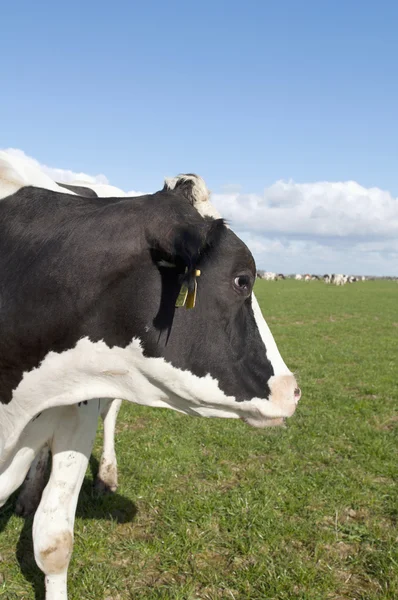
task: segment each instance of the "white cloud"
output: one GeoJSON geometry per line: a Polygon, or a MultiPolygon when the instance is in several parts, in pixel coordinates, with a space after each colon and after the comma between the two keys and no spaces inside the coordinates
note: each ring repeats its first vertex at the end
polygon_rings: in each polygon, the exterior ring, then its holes
{"type": "Polygon", "coordinates": [[[398,232],[398,199],[393,197],[389,192],[376,188],[367,189],[355,182],[321,182],[305,184],[279,181],[264,190],[263,195],[236,193],[212,195],[214,203],[222,214],[243,229],[265,235],[274,234],[301,236],[340,237],[397,236],[398,232]]]}
{"type": "Polygon", "coordinates": [[[348,237],[339,239],[338,241],[325,238],[309,237],[305,239],[293,238],[287,236],[273,238],[246,231],[237,231],[241,238],[245,241],[252,251],[258,267],[267,270],[286,273],[306,272],[321,274],[332,272],[339,272],[363,275],[398,275],[398,241],[390,238],[376,241],[358,241],[348,237]]]}
{"type": "MultiPolygon", "coordinates": [[[[365,188],[354,181],[342,182],[320,182],[300,184],[292,181],[278,181],[260,194],[245,194],[238,184],[227,184],[222,187],[222,193],[212,195],[212,201],[221,213],[246,242],[255,256],[258,268],[281,272],[310,272],[314,273],[341,272],[364,274],[398,274],[398,198],[394,198],[389,192],[378,188],[365,188]]],[[[106,175],[91,175],[43,165],[20,150],[8,148],[7,152],[26,159],[56,181],[68,183],[79,181],[93,184],[110,185],[106,175]]],[[[132,189],[125,194],[134,196],[140,193],[132,189]]]]}
{"type": "Polygon", "coordinates": [[[398,274],[398,198],[394,198],[389,192],[376,188],[365,188],[354,181],[342,182],[322,182],[299,184],[292,181],[279,181],[264,190],[263,194],[245,194],[238,191],[213,195],[213,201],[222,215],[230,221],[231,225],[241,236],[252,250],[259,268],[282,272],[354,272],[358,274],[398,274]]]}

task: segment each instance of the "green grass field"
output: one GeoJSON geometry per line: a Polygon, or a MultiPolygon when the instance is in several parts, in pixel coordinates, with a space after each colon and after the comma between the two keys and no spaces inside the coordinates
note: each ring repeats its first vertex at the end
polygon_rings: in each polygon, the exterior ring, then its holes
{"type": "MultiPolygon", "coordinates": [[[[398,283],[384,281],[359,283],[340,287],[286,280],[277,282],[257,282],[256,293],[286,363],[297,373],[303,394],[299,407],[285,429],[254,430],[239,421],[195,419],[164,410],[124,405],[118,423],[117,445],[120,485],[117,494],[100,500],[92,493],[92,472],[88,471],[77,510],[74,552],[69,571],[69,599],[145,600],[166,599],[185,600],[248,599],[253,600],[398,599],[398,435],[398,283]]],[[[32,555],[31,522],[12,515],[15,498],[0,513],[0,598],[9,600],[43,598],[43,581],[32,555]]],[[[102,443],[99,435],[91,467],[95,471],[102,443]]]]}

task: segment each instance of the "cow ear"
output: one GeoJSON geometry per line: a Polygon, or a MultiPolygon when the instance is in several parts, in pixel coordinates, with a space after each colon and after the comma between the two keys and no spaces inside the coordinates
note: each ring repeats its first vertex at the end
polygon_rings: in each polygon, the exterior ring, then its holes
{"type": "Polygon", "coordinates": [[[189,271],[195,267],[203,254],[218,245],[221,236],[225,226],[224,219],[204,219],[202,223],[198,226],[190,225],[184,226],[176,230],[173,242],[173,254],[176,258],[180,258],[184,263],[189,271]]]}
{"type": "Polygon", "coordinates": [[[202,256],[212,248],[216,247],[225,228],[225,224],[223,219],[207,219],[199,218],[195,223],[177,224],[169,228],[164,224],[163,235],[154,239],[150,240],[150,244],[153,249],[164,254],[167,259],[176,262],[183,263],[188,272],[195,268],[202,256]]]}

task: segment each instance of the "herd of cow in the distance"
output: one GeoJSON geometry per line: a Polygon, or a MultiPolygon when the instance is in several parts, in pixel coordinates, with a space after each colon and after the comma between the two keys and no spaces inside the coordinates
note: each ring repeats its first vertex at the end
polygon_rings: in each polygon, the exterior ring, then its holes
{"type": "Polygon", "coordinates": [[[257,271],[257,278],[270,281],[274,281],[288,279],[294,279],[298,281],[323,281],[328,284],[332,284],[340,286],[349,283],[354,283],[360,281],[364,281],[368,278],[364,276],[352,276],[340,274],[326,274],[322,276],[307,274],[286,275],[279,273],[261,271],[257,271]]]}

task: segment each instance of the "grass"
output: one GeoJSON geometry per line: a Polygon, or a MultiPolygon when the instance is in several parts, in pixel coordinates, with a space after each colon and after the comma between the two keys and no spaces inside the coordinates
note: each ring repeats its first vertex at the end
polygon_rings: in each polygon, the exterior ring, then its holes
{"type": "MultiPolygon", "coordinates": [[[[398,598],[398,465],[397,437],[398,424],[398,286],[396,282],[374,281],[338,287],[286,280],[278,282],[257,282],[257,297],[288,366],[298,374],[303,395],[298,411],[285,429],[254,430],[237,421],[196,419],[166,411],[124,404],[118,423],[117,446],[121,484],[116,495],[99,500],[92,495],[92,471],[88,471],[77,509],[74,552],[69,571],[70,599],[105,600],[216,600],[220,599],[281,600],[392,600],[398,598]]],[[[31,522],[14,516],[12,501],[0,514],[0,599],[37,600],[43,597],[42,577],[32,557],[31,522]]],[[[98,438],[91,468],[95,471],[102,441],[98,438]]]]}

